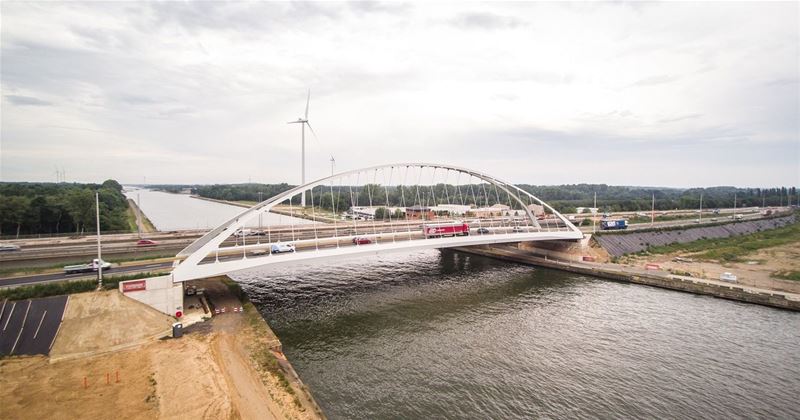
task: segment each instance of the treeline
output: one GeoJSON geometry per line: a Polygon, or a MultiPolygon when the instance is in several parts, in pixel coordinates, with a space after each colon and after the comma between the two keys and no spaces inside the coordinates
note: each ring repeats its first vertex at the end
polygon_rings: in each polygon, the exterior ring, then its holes
{"type": "MultiPolygon", "coordinates": [[[[603,211],[642,211],[651,209],[653,194],[656,210],[687,209],[699,209],[701,193],[704,208],[725,208],[733,206],[735,195],[737,207],[770,206],[786,205],[790,202],[797,204],[797,188],[751,188],[719,187],[686,189],[618,186],[611,186],[603,184],[587,184],[544,186],[521,184],[519,187],[553,206],[557,211],[571,213],[578,207],[593,207],[595,192],[597,196],[597,206],[603,211]]],[[[307,194],[306,201],[330,210],[345,211],[352,206],[411,206],[416,205],[431,206],[444,203],[489,206],[499,203],[519,208],[519,204],[509,199],[508,194],[486,184],[462,185],[458,186],[439,184],[431,186],[392,186],[385,188],[380,185],[369,184],[358,187],[352,186],[322,186],[315,188],[313,194],[307,194]]],[[[253,201],[264,200],[295,187],[287,184],[251,184],[192,186],[192,192],[203,197],[234,201],[253,201]]],[[[299,196],[293,199],[292,204],[299,205],[299,196]]]]}
{"type": "Polygon", "coordinates": [[[204,197],[221,200],[234,201],[253,201],[264,200],[271,197],[286,191],[294,187],[285,183],[279,184],[266,184],[249,183],[245,184],[224,184],[197,186],[192,187],[192,193],[204,197]]]}
{"type": "Polygon", "coordinates": [[[0,183],[0,235],[14,235],[49,234],[92,231],[96,229],[95,191],[99,191],[100,213],[100,228],[104,231],[131,230],[127,218],[128,205],[120,184],[114,180],[108,180],[101,184],[33,183],[0,183]]]}
{"type": "Polygon", "coordinates": [[[644,187],[610,186],[603,184],[579,184],[575,185],[547,186],[519,185],[519,187],[547,202],[559,211],[572,212],[577,207],[593,207],[595,192],[597,196],[597,206],[603,211],[642,211],[651,209],[653,196],[655,195],[655,210],[698,209],[702,193],[702,208],[726,208],[733,207],[735,198],[737,207],[750,207],[786,205],[790,203],[797,204],[797,192],[795,187],[763,188],[742,188],[723,186],[717,187],[685,189],[644,187]]]}

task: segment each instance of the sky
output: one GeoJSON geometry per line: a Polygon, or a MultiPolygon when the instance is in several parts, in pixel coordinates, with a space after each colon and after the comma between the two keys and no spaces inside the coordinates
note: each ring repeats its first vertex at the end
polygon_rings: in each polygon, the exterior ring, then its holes
{"type": "Polygon", "coordinates": [[[300,125],[287,123],[303,115],[310,88],[309,119],[316,136],[306,132],[307,181],[329,175],[333,155],[336,172],[392,162],[436,162],[471,168],[511,182],[544,185],[571,183],[686,187],[723,185],[752,186],[800,185],[800,7],[798,2],[606,3],[371,3],[167,2],[0,2],[0,181],[56,181],[56,170],[63,170],[68,182],[183,183],[300,182],[300,125]]]}

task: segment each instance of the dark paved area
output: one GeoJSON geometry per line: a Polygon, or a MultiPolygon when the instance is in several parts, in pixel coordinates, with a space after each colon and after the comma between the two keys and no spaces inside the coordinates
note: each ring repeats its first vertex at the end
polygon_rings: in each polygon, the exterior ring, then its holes
{"type": "Polygon", "coordinates": [[[6,300],[0,303],[0,355],[21,355],[48,354],[59,328],[68,298],[67,296],[56,296],[52,297],[17,301],[10,301],[6,300]]]}
{"type": "MultiPolygon", "coordinates": [[[[25,285],[75,279],[89,279],[96,278],[96,273],[67,274],[61,273],[51,273],[53,274],[30,275],[18,277],[0,278],[0,287],[25,285]]],[[[103,274],[116,275],[124,273],[129,273],[158,270],[171,267],[173,263],[171,261],[158,263],[147,262],[139,264],[123,267],[114,267],[109,270],[105,270],[103,274]]]]}

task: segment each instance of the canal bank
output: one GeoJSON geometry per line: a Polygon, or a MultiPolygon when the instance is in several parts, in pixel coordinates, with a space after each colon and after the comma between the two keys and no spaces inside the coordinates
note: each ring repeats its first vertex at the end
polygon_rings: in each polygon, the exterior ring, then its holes
{"type": "Polygon", "coordinates": [[[282,345],[260,314],[237,290],[236,284],[226,278],[203,280],[204,298],[187,295],[187,313],[181,320],[187,325],[181,337],[172,337],[172,325],[175,319],[114,291],[80,293],[71,295],[49,355],[0,358],[0,410],[7,418],[101,418],[111,416],[123,418],[217,418],[318,419],[325,417],[290,363],[282,353],[282,345]]]}
{"type": "Polygon", "coordinates": [[[531,265],[540,266],[613,280],[633,283],[738,301],[796,311],[800,311],[800,295],[792,293],[743,286],[719,281],[682,276],[651,270],[620,266],[615,264],[578,262],[556,259],[534,255],[533,248],[521,249],[514,245],[486,245],[460,248],[456,248],[458,251],[531,265]]]}

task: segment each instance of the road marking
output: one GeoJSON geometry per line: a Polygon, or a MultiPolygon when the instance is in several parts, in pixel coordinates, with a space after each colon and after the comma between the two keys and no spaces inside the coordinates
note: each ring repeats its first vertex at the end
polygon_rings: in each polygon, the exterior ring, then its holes
{"type": "Polygon", "coordinates": [[[35,339],[38,335],[38,333],[40,329],[44,319],[47,313],[47,310],[45,310],[41,318],[34,335],[33,338],[35,339]]]}
{"type": "Polygon", "coordinates": [[[3,331],[5,331],[10,320],[16,305],[16,301],[14,302],[13,302],[9,315],[3,328],[3,331]]]}
{"type": "Polygon", "coordinates": [[[0,319],[2,319],[6,305],[7,305],[8,299],[4,299],[2,308],[0,308],[0,319]]]}
{"type": "Polygon", "coordinates": [[[9,355],[13,355],[14,351],[24,329],[24,326],[27,319],[28,313],[32,303],[32,300],[28,300],[29,304],[27,308],[17,337],[9,353],[9,355]]]}

